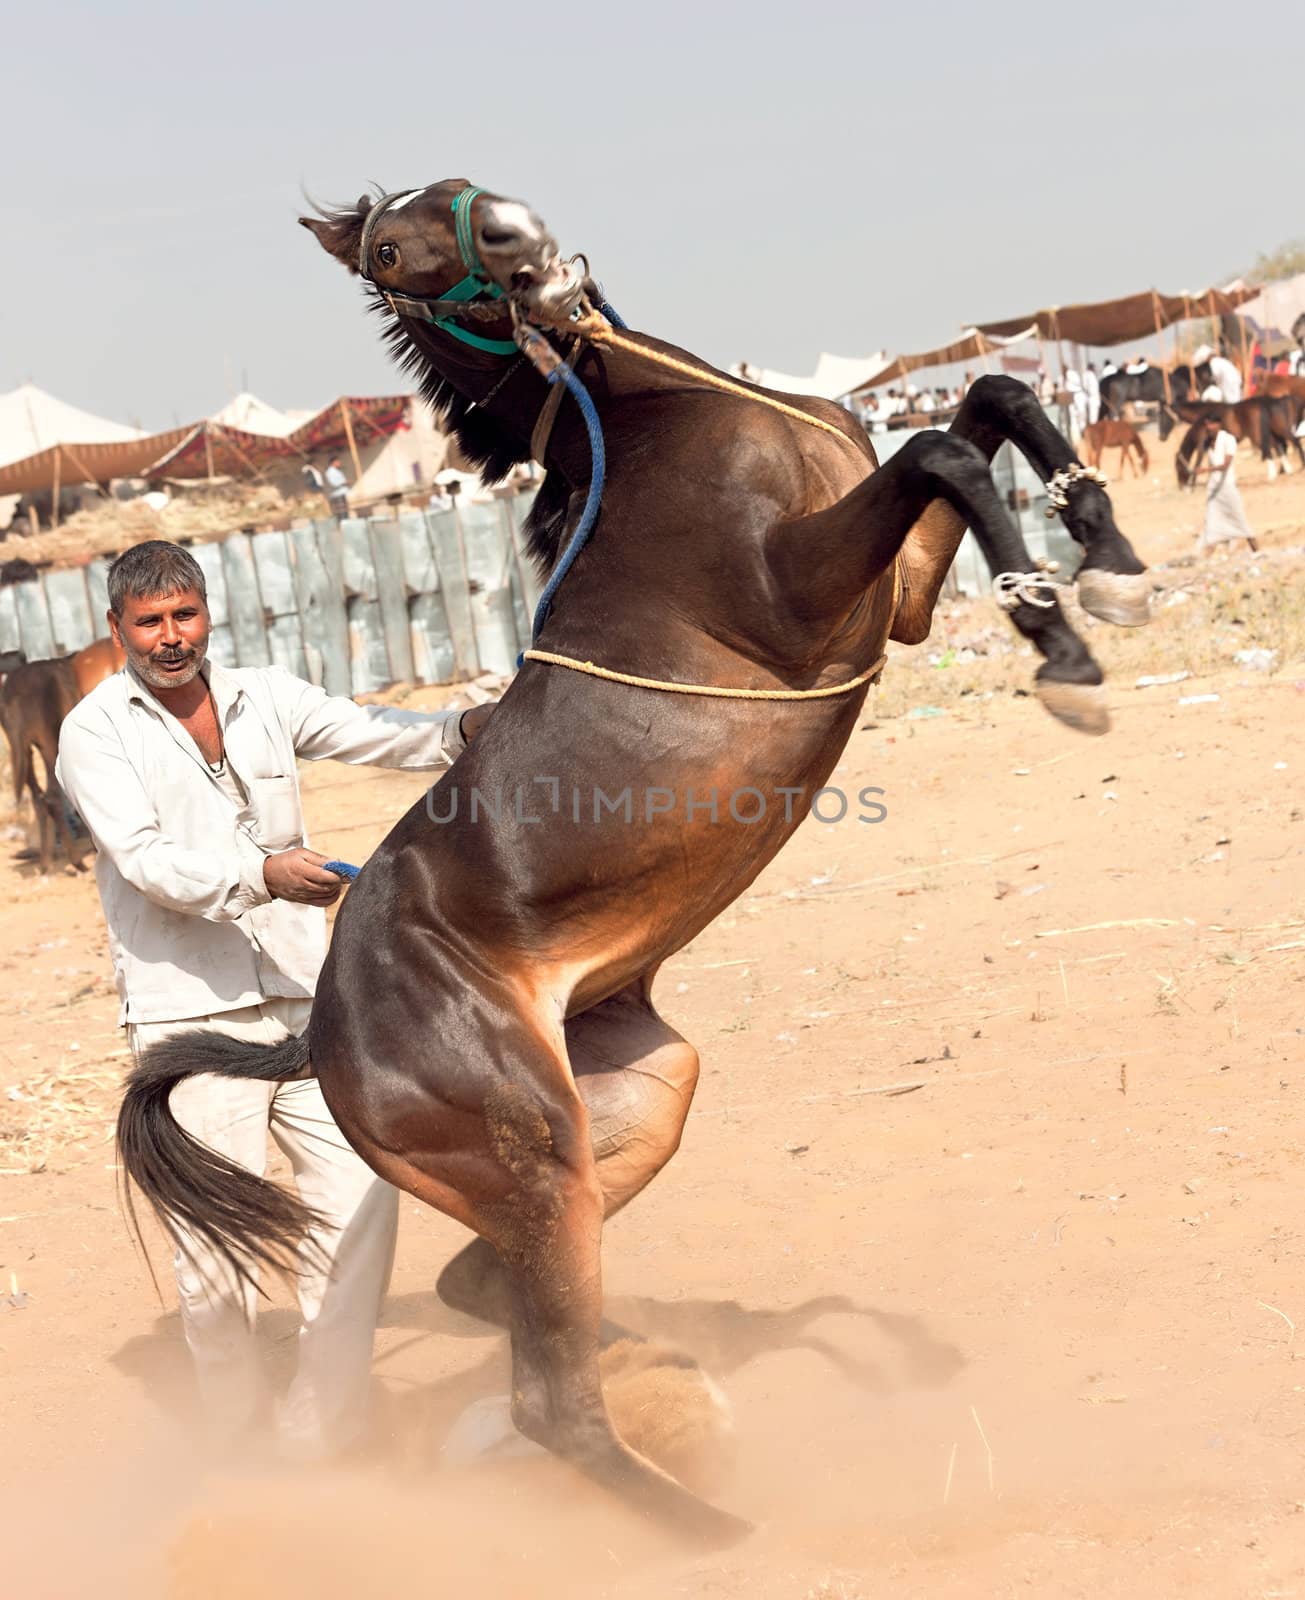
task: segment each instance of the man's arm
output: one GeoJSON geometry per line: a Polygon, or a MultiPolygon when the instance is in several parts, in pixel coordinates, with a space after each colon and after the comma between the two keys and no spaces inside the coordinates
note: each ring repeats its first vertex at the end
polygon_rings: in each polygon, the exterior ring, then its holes
{"type": "Polygon", "coordinates": [[[295,753],[308,760],[335,759],[345,762],[411,770],[427,770],[451,765],[490,714],[490,706],[475,707],[465,712],[418,712],[386,707],[360,705],[345,696],[330,696],[323,690],[283,672],[295,753]]]}
{"type": "Polygon", "coordinates": [[[236,830],[229,840],[207,840],[202,850],[193,849],[168,836],[159,825],[154,805],[110,724],[86,726],[70,719],[62,727],[55,776],[89,829],[98,852],[111,861],[122,877],[156,905],[216,922],[234,920],[254,906],[267,903],[272,897],[264,879],[265,855],[247,834],[236,830]]]}

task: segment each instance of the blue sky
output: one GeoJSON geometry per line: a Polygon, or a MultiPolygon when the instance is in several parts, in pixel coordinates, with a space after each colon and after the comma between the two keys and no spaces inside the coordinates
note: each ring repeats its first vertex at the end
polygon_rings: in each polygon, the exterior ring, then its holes
{"type": "Polygon", "coordinates": [[[357,286],[296,224],[302,187],[323,200],[353,199],[372,179],[393,190],[460,175],[535,206],[568,252],[583,248],[626,320],[712,358],[809,372],[821,348],[851,355],[926,347],[951,337],[963,323],[1146,288],[1199,289],[1305,229],[1299,186],[1299,77],[1305,6],[1272,0],[1246,12],[1193,0],[1182,19],[1139,4],[832,5],[667,3],[651,6],[338,4],[179,6],[124,0],[114,8],[55,2],[8,19],[0,202],[0,391],[28,379],[94,411],[160,428],[213,410],[245,383],[276,406],[315,406],[342,392],[385,392],[396,383],[357,286]]]}

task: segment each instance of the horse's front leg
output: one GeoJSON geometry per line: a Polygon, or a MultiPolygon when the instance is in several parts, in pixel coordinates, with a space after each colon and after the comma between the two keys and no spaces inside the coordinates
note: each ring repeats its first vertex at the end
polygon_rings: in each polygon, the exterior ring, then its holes
{"type": "MultiPolygon", "coordinates": [[[[769,538],[768,559],[783,592],[793,597],[793,606],[811,618],[846,618],[850,606],[888,571],[907,539],[944,508],[957,529],[971,528],[999,587],[999,597],[1017,629],[1045,659],[1036,676],[1036,692],[1050,713],[1084,732],[1104,733],[1109,725],[1100,669],[1061,611],[1052,584],[1039,573],[1020,533],[1006,515],[989,472],[989,457],[977,446],[950,433],[924,430],[838,503],[799,522],[778,526],[769,538]]],[[[942,575],[930,583],[924,610],[909,567],[891,638],[916,643],[926,638],[942,575]],[[909,627],[900,627],[905,612],[909,627]]]]}
{"type": "MultiPolygon", "coordinates": [[[[1136,626],[1149,622],[1151,584],[1144,565],[1116,525],[1106,489],[1088,478],[1075,478],[1064,487],[1060,514],[1070,534],[1086,551],[1076,579],[1079,603],[1092,615],[1117,625],[1136,626]]],[[[989,459],[1005,439],[1017,447],[1046,484],[1058,474],[1082,466],[1070,445],[1049,421],[1035,395],[1026,385],[1008,377],[988,376],[973,384],[950,431],[978,446],[989,459]]]]}

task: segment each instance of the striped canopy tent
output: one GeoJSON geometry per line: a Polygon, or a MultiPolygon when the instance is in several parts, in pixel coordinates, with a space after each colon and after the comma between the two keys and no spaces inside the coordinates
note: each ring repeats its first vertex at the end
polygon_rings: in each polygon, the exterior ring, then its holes
{"type": "Polygon", "coordinates": [[[354,459],[355,473],[359,472],[358,445],[376,438],[384,439],[409,425],[412,396],[341,397],[286,434],[257,433],[210,418],[185,431],[176,445],[154,461],[147,476],[177,480],[220,476],[249,477],[288,459],[307,459],[315,455],[346,452],[354,459]]]}
{"type": "Polygon", "coordinates": [[[288,434],[265,434],[234,427],[215,418],[150,435],[93,417],[77,423],[85,415],[68,406],[50,417],[47,432],[53,440],[36,451],[0,466],[0,495],[14,495],[135,477],[185,479],[219,476],[254,477],[279,461],[347,450],[359,472],[358,446],[374,439],[385,439],[409,425],[411,395],[343,397],[318,411],[288,434]]]}
{"type": "Polygon", "coordinates": [[[134,476],[184,435],[184,428],[156,435],[90,413],[61,400],[31,383],[0,396],[0,495],[6,496],[55,489],[62,485],[96,482],[103,483],[115,477],[134,476]]]}

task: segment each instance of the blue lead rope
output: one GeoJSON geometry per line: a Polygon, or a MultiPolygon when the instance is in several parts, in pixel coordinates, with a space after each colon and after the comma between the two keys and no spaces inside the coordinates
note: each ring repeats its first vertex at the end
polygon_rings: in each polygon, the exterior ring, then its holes
{"type": "MultiPolygon", "coordinates": [[[[569,366],[561,364],[548,374],[548,383],[563,382],[575,399],[582,413],[589,439],[592,460],[591,481],[580,521],[538,601],[532,625],[532,643],[537,640],[546,622],[557,592],[591,535],[599,513],[605,479],[605,443],[597,410],[586,388],[569,366]]],[[[521,667],[524,657],[519,655],[517,665],[521,667]]]]}
{"type": "MultiPolygon", "coordinates": [[[[556,593],[592,534],[600,510],[605,478],[605,443],[596,407],[584,384],[566,364],[562,363],[547,375],[548,384],[564,383],[578,404],[588,433],[592,462],[591,480],[584,508],[578,525],[539,599],[532,624],[532,642],[537,639],[546,622],[556,593]]],[[[351,882],[356,880],[361,870],[358,866],[339,860],[329,860],[323,869],[351,882]]],[[[624,330],[627,326],[609,303],[603,300],[600,311],[614,327],[624,330]]],[[[517,667],[523,666],[524,654],[518,654],[517,667]]]]}

